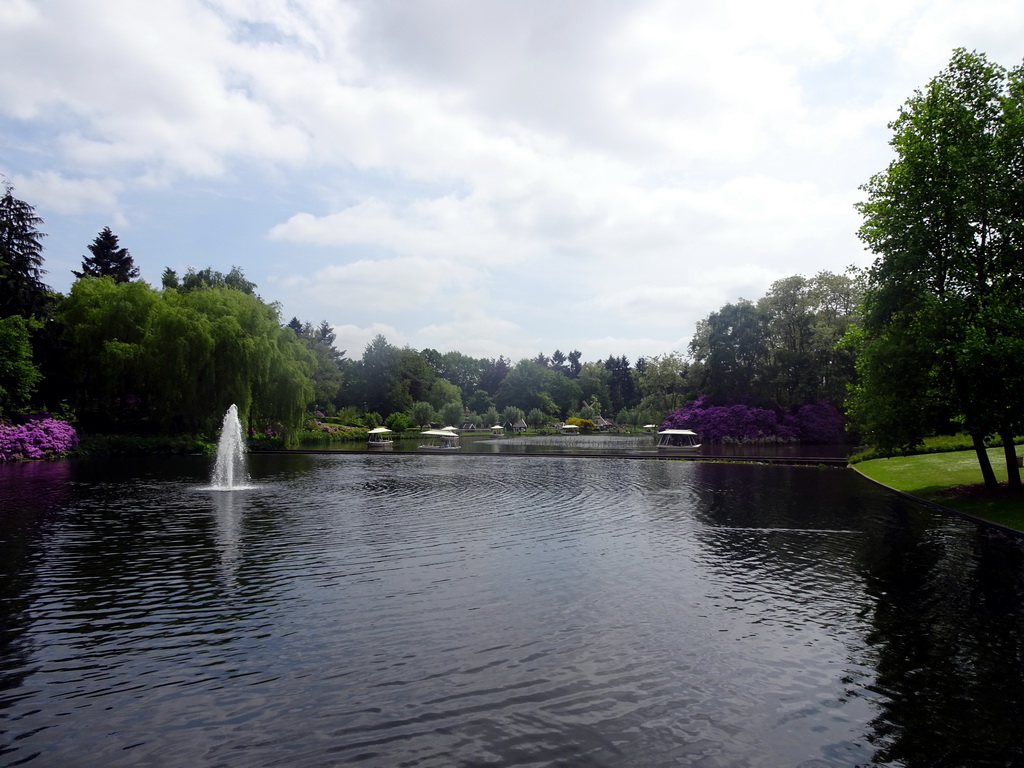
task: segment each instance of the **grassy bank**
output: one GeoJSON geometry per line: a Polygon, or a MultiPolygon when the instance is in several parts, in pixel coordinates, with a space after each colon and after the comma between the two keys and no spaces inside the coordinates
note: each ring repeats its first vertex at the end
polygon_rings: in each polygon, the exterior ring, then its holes
{"type": "MultiPolygon", "coordinates": [[[[1024,495],[1010,495],[1002,485],[998,491],[991,492],[984,489],[976,454],[972,451],[957,451],[868,460],[854,464],[855,468],[868,477],[893,488],[1020,531],[1024,531],[1024,495]]],[[[1007,480],[1002,448],[991,448],[988,453],[997,477],[1002,484],[1007,480]]]]}

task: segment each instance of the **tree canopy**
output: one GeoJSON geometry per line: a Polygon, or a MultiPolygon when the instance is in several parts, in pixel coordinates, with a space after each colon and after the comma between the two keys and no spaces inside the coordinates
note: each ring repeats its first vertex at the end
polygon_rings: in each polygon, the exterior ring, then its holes
{"type": "Polygon", "coordinates": [[[247,293],[222,286],[181,293],[172,290],[159,293],[140,280],[117,284],[112,277],[78,279],[62,306],[60,318],[68,333],[76,405],[82,417],[109,420],[112,415],[135,427],[156,417],[156,427],[166,431],[192,432],[214,430],[228,406],[234,402],[251,429],[272,429],[288,435],[296,431],[313,396],[311,376],[316,360],[288,328],[281,325],[276,308],[247,293]]]}
{"type": "Polygon", "coordinates": [[[698,323],[689,349],[694,365],[693,378],[699,390],[715,405],[743,402],[789,409],[824,399],[837,405],[843,401],[847,387],[853,376],[853,353],[847,348],[837,350],[837,345],[856,316],[862,290],[856,277],[824,271],[810,278],[796,275],[775,281],[764,296],[756,302],[743,300],[727,304],[698,323]]]}
{"type": "Polygon", "coordinates": [[[999,433],[1003,439],[1011,484],[1019,486],[1019,476],[1013,456],[1012,436],[1024,427],[1020,393],[1024,388],[1024,128],[1024,68],[1005,69],[978,53],[957,49],[946,69],[908,99],[891,125],[895,159],[863,187],[868,198],[857,207],[864,219],[860,237],[877,258],[868,272],[862,325],[849,338],[858,355],[859,381],[850,403],[850,413],[877,446],[894,449],[915,444],[944,418],[958,421],[973,439],[986,484],[996,484],[984,447],[984,438],[999,433]]]}
{"type": "Polygon", "coordinates": [[[0,319],[0,416],[17,412],[29,403],[41,375],[37,366],[33,364],[30,332],[33,321],[17,315],[0,319]]]}

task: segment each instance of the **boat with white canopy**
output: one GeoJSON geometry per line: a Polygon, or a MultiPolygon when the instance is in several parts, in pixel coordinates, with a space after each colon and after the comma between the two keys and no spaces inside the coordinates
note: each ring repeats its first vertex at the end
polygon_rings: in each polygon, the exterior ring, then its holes
{"type": "Polygon", "coordinates": [[[700,438],[694,431],[683,429],[666,429],[659,432],[659,440],[657,446],[659,450],[689,452],[695,452],[701,447],[700,438]]]}
{"type": "Polygon", "coordinates": [[[370,448],[382,448],[393,446],[392,431],[385,427],[378,427],[368,431],[368,444],[370,448]]]}
{"type": "Polygon", "coordinates": [[[457,451],[459,448],[459,435],[453,428],[447,429],[434,429],[426,430],[420,434],[429,440],[425,443],[420,444],[419,449],[423,451],[457,451]]]}

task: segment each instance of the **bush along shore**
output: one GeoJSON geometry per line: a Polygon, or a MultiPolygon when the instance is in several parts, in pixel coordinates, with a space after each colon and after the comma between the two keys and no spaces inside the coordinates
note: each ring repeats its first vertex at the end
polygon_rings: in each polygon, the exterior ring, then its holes
{"type": "Polygon", "coordinates": [[[79,445],[79,438],[75,429],[68,422],[55,418],[51,414],[41,412],[20,417],[19,423],[11,424],[0,423],[0,462],[7,462],[30,459],[54,458],[64,456],[79,445]]]}

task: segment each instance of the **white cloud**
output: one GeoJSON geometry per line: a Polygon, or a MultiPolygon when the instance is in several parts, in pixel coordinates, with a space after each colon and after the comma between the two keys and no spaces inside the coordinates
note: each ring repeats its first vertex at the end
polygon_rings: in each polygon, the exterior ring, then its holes
{"type": "Polygon", "coordinates": [[[382,259],[362,259],[341,265],[331,266],[316,271],[308,276],[295,276],[280,282],[283,288],[311,297],[314,301],[326,305],[338,303],[352,311],[362,314],[376,313],[380,316],[415,310],[429,311],[433,307],[445,308],[447,302],[455,303],[462,295],[472,294],[481,278],[478,272],[454,263],[414,256],[382,259]]]}
{"type": "MultiPolygon", "coordinates": [[[[83,212],[115,212],[117,208],[117,197],[124,184],[117,180],[85,178],[68,178],[55,171],[37,171],[28,176],[13,175],[11,181],[21,199],[30,200],[45,199],[53,210],[60,214],[77,214],[83,212]]],[[[119,226],[125,223],[124,219],[114,216],[119,226]]]]}
{"type": "Polygon", "coordinates": [[[403,347],[408,343],[406,338],[399,330],[392,326],[380,323],[371,323],[365,326],[348,323],[343,324],[334,324],[332,328],[336,336],[335,347],[340,351],[344,351],[347,358],[359,360],[368,344],[379,335],[383,336],[394,346],[403,347]]]}
{"type": "Polygon", "coordinates": [[[493,358],[498,356],[494,350],[503,350],[500,354],[511,355],[516,359],[529,356],[532,348],[524,344],[522,327],[513,321],[489,314],[485,307],[475,306],[461,301],[449,320],[439,323],[431,323],[418,329],[416,337],[418,347],[442,350],[456,350],[473,357],[493,358]]]}
{"type": "Polygon", "coordinates": [[[1024,15],[1008,0],[835,3],[818,0],[692,5],[660,0],[562,5],[529,0],[513,5],[454,0],[407,3],[390,0],[170,0],[155,4],[10,0],[0,8],[0,130],[19,192],[45,210],[48,223],[92,212],[133,227],[131,242],[151,240],[155,260],[180,251],[193,263],[236,263],[290,314],[332,319],[352,340],[338,344],[358,352],[382,328],[391,341],[485,356],[513,355],[577,347],[598,358],[668,352],[689,337],[693,323],[730,300],[759,297],[776,278],[867,261],[856,236],[858,187],[889,161],[887,124],[907,96],[942,68],[956,44],[985,51],[996,61],[1013,66],[1024,34],[1024,15]],[[154,223],[184,202],[226,212],[210,232],[175,241],[154,223]],[[224,244],[245,242],[245,253],[224,252],[224,244]]]}

